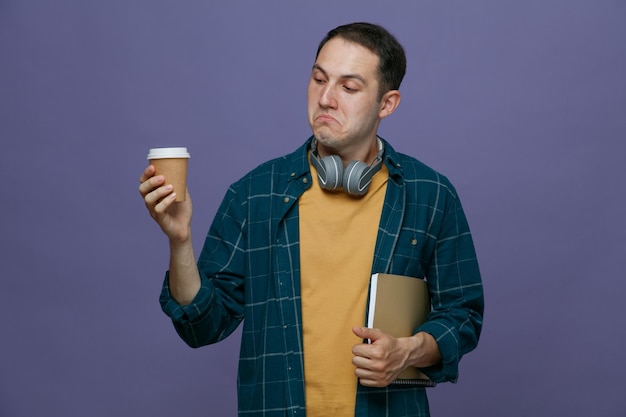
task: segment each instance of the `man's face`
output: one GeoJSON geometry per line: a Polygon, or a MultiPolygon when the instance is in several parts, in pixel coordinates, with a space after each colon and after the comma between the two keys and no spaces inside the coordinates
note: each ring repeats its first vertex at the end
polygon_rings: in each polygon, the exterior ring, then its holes
{"type": "Polygon", "coordinates": [[[321,148],[329,148],[334,151],[352,153],[358,149],[375,143],[376,132],[381,118],[381,103],[378,99],[379,90],[378,71],[379,59],[377,55],[361,45],[336,37],[327,42],[320,51],[313,68],[308,88],[308,119],[314,135],[321,148]]]}

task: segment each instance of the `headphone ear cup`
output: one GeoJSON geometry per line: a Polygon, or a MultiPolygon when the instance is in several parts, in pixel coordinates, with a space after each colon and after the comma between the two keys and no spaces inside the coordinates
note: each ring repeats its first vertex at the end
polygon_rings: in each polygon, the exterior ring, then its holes
{"type": "Polygon", "coordinates": [[[351,161],[345,169],[343,177],[343,187],[346,192],[351,195],[360,196],[364,195],[366,193],[371,181],[371,176],[364,185],[362,179],[365,171],[369,169],[369,166],[361,161],[355,160],[356,161],[351,161]]]}
{"type": "Polygon", "coordinates": [[[341,159],[338,155],[329,155],[319,160],[321,169],[318,169],[318,177],[320,185],[323,189],[334,190],[341,188],[343,180],[343,163],[341,159]]]}

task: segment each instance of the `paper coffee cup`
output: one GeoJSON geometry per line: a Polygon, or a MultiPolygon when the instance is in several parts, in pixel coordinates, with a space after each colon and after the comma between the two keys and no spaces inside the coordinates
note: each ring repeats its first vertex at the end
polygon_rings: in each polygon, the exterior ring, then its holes
{"type": "Polygon", "coordinates": [[[151,164],[155,167],[155,175],[163,175],[165,179],[165,183],[173,185],[173,191],[176,192],[176,201],[184,201],[186,197],[186,193],[187,189],[186,185],[188,162],[190,155],[185,147],[172,147],[168,148],[156,148],[150,149],[147,158],[151,164]]]}

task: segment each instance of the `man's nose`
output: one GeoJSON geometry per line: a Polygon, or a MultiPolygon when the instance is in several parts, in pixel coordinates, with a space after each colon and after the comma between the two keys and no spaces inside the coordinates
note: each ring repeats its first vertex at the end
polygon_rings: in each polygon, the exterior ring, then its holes
{"type": "Polygon", "coordinates": [[[330,84],[327,84],[322,91],[319,99],[319,103],[321,107],[336,108],[337,102],[334,89],[330,84]]]}

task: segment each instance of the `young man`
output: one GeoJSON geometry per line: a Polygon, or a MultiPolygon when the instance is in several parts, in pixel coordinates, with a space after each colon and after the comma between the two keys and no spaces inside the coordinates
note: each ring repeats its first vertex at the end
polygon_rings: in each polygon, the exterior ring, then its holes
{"type": "Polygon", "coordinates": [[[483,298],[481,278],[469,229],[457,194],[447,179],[413,158],[398,153],[376,134],[381,120],[394,112],[400,102],[399,88],[407,65],[402,46],[382,27],[362,22],[334,28],[319,45],[308,88],[308,118],[314,135],[293,153],[259,166],[230,187],[213,222],[197,263],[190,239],[191,199],[175,204],[171,186],[149,166],[141,176],[139,189],[150,213],[170,240],[171,257],[161,297],[162,308],[172,319],[177,332],[190,346],[197,347],[223,340],[243,321],[242,345],[239,365],[238,402],[240,416],[429,416],[425,388],[389,385],[406,367],[419,367],[436,382],[457,380],[459,359],[477,345],[482,324],[483,298]],[[433,309],[427,320],[411,337],[395,338],[379,330],[364,328],[370,276],[377,271],[427,279],[433,309]]]}

